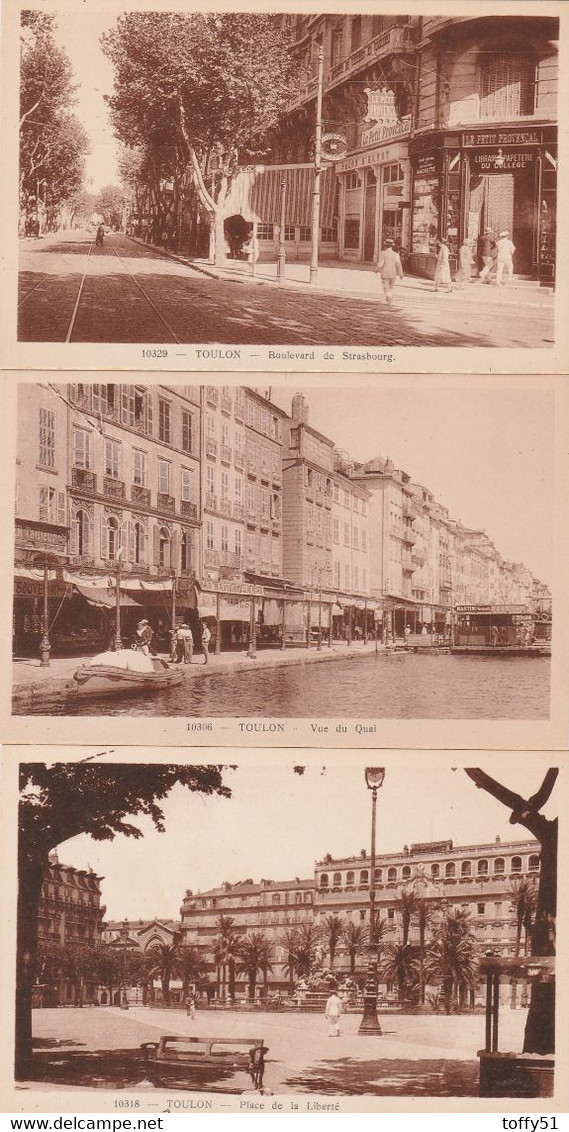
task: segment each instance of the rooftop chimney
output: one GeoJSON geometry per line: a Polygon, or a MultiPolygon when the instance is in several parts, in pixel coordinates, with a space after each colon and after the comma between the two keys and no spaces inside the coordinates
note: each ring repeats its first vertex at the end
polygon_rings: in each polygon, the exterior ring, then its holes
{"type": "Polygon", "coordinates": [[[292,418],[295,423],[299,423],[308,424],[309,418],[309,408],[304,396],[302,393],[297,393],[293,396],[292,403],[292,418]]]}

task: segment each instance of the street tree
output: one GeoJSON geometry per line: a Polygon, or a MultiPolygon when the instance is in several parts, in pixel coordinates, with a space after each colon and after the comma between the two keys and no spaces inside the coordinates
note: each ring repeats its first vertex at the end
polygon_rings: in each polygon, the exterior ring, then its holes
{"type": "Polygon", "coordinates": [[[141,147],[156,207],[163,215],[164,203],[160,201],[160,183],[172,177],[174,198],[179,197],[188,169],[215,236],[215,258],[224,255],[223,208],[239,159],[247,161],[264,149],[269,133],[284,115],[292,93],[293,67],[281,18],[271,14],[226,12],[202,14],[151,12],[131,12],[120,15],[114,28],[102,36],[102,49],[114,64],[114,94],[108,98],[116,136],[128,147],[141,147]]]}
{"type": "Polygon", "coordinates": [[[384,980],[391,983],[396,982],[398,989],[398,998],[400,1002],[408,1001],[412,996],[418,985],[419,965],[414,955],[414,950],[408,943],[387,944],[381,964],[381,975],[384,980]]]}
{"type": "Polygon", "coordinates": [[[477,942],[471,927],[469,913],[461,909],[452,908],[444,911],[436,939],[431,944],[426,954],[425,972],[429,982],[439,983],[441,990],[445,1011],[449,1015],[453,1004],[459,1006],[464,1000],[467,992],[473,991],[476,985],[478,966],[477,957],[477,942]]]}
{"type": "Polygon", "coordinates": [[[23,216],[41,218],[42,223],[55,224],[60,208],[76,194],[83,182],[85,157],[89,150],[89,142],[85,130],[73,112],[75,93],[71,63],[65,51],[57,46],[54,36],[55,16],[26,10],[21,16],[20,69],[20,206],[23,216]]]}
{"type": "Polygon", "coordinates": [[[220,963],[223,969],[227,971],[228,980],[227,981],[229,998],[232,1002],[235,997],[235,987],[236,965],[240,955],[240,942],[241,938],[235,927],[234,917],[222,914],[217,917],[216,926],[218,934],[215,944],[219,944],[219,949],[215,952],[218,957],[216,962],[220,963]]]}
{"type": "Polygon", "coordinates": [[[192,945],[180,945],[176,955],[174,968],[176,976],[182,980],[182,996],[185,1001],[188,995],[190,984],[194,984],[199,987],[206,981],[207,968],[202,954],[198,948],[192,945]]]}
{"type": "Polygon", "coordinates": [[[240,941],[238,966],[237,970],[246,975],[248,986],[248,999],[253,1002],[255,998],[256,983],[258,974],[272,969],[271,960],[271,946],[267,936],[262,932],[253,931],[244,936],[240,941]]]}
{"type": "Polygon", "coordinates": [[[171,942],[158,942],[149,947],[145,954],[146,958],[148,975],[150,979],[159,978],[161,983],[162,1003],[167,1006],[170,1002],[170,981],[175,976],[180,947],[179,942],[175,939],[171,942]]]}
{"type": "MultiPolygon", "coordinates": [[[[477,787],[483,789],[511,811],[510,823],[523,825],[539,843],[541,851],[541,861],[536,906],[531,938],[531,954],[535,956],[555,956],[555,939],[557,886],[558,820],[546,818],[540,811],[550,798],[558,775],[558,768],[549,768],[535,794],[527,799],[490,776],[479,768],[465,768],[466,773],[474,782],[477,787]]],[[[529,1010],[525,1028],[523,1053],[549,1054],[555,1051],[555,986],[550,982],[532,984],[529,1010]]]]}
{"type": "Polygon", "coordinates": [[[330,959],[330,970],[333,970],[335,958],[338,946],[343,937],[344,922],[340,916],[333,914],[325,918],[323,926],[323,932],[328,948],[330,959]]]}
{"type": "Polygon", "coordinates": [[[231,792],[222,782],[222,766],[185,766],[166,764],[97,764],[90,762],[50,764],[32,763],[20,765],[20,786],[18,859],[16,1022],[16,1050],[15,1063],[17,1079],[25,1079],[30,1074],[32,1063],[32,997],[35,975],[39,908],[42,884],[49,866],[49,854],[61,844],[81,834],[87,834],[99,841],[112,840],[118,834],[134,838],[142,838],[142,831],[128,819],[138,815],[149,817],[159,833],[164,830],[164,813],[159,803],[178,785],[206,796],[218,794],[229,798],[231,792]]]}
{"type": "Polygon", "coordinates": [[[363,924],[355,924],[351,921],[344,925],[343,932],[343,939],[350,961],[350,975],[354,977],[357,958],[364,952],[368,942],[368,928],[363,924]]]}
{"type": "Polygon", "coordinates": [[[296,972],[295,963],[295,958],[298,941],[298,928],[295,926],[289,926],[280,933],[279,940],[279,944],[286,953],[286,960],[283,967],[289,981],[289,989],[292,994],[294,988],[294,981],[296,972]]]}
{"type": "MultiPolygon", "coordinates": [[[[525,935],[525,953],[528,954],[528,945],[530,938],[537,901],[537,877],[516,877],[509,886],[508,893],[511,903],[511,908],[514,913],[516,922],[515,957],[519,957],[521,950],[522,935],[525,935]]],[[[516,1009],[517,1001],[517,991],[518,981],[514,976],[511,983],[511,997],[510,1004],[512,1009],[516,1009]]]]}
{"type": "Polygon", "coordinates": [[[111,184],[103,187],[96,196],[94,204],[94,211],[102,217],[105,224],[115,230],[119,229],[122,223],[124,207],[126,198],[124,188],[111,184]]]}
{"type": "Polygon", "coordinates": [[[417,899],[415,891],[411,886],[403,889],[397,903],[401,913],[402,931],[402,941],[404,948],[408,944],[411,920],[417,909],[417,899]]]}

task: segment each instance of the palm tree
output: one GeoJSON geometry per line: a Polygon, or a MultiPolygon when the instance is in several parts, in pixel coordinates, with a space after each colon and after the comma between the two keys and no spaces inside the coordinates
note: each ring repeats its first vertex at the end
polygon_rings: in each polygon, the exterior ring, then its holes
{"type": "Polygon", "coordinates": [[[398,997],[400,1002],[410,999],[412,988],[417,985],[419,971],[419,965],[413,954],[413,948],[407,943],[400,943],[396,944],[387,944],[386,953],[381,965],[381,973],[386,982],[396,982],[398,987],[398,997]]]}
{"type": "Polygon", "coordinates": [[[190,983],[200,984],[205,980],[206,974],[206,966],[202,954],[198,948],[190,945],[190,946],[180,946],[175,962],[175,972],[182,982],[182,997],[184,1001],[187,997],[190,983]]]}
{"type": "Polygon", "coordinates": [[[263,953],[261,961],[261,969],[263,977],[263,995],[266,999],[268,995],[268,983],[269,973],[273,971],[272,963],[274,956],[274,950],[272,942],[265,936],[263,946],[263,953]]]}
{"type": "Polygon", "coordinates": [[[438,906],[438,902],[429,901],[424,897],[416,896],[415,916],[416,914],[419,936],[419,1000],[421,1004],[425,1004],[425,948],[426,934],[429,927],[433,924],[434,912],[438,906]]]}
{"type": "Polygon", "coordinates": [[[326,938],[330,957],[330,970],[333,971],[334,961],[338,945],[343,936],[343,931],[344,925],[341,917],[335,914],[327,916],[324,922],[323,932],[326,938]]]}
{"type": "Polygon", "coordinates": [[[426,957],[425,972],[430,980],[440,983],[446,1012],[449,1015],[453,1000],[458,1001],[466,989],[474,989],[477,977],[476,940],[470,926],[469,913],[460,909],[454,909],[444,914],[439,933],[436,940],[431,944],[426,957]]]}
{"type": "Polygon", "coordinates": [[[303,923],[294,930],[294,937],[289,937],[292,947],[285,970],[294,975],[305,976],[309,974],[315,963],[318,947],[322,937],[321,929],[311,923],[303,923]]]}
{"type": "Polygon", "coordinates": [[[417,908],[417,899],[415,891],[411,888],[407,888],[402,890],[398,903],[401,913],[403,937],[402,943],[404,948],[408,944],[411,919],[417,908]]]}
{"type": "Polygon", "coordinates": [[[237,969],[241,973],[246,973],[248,984],[248,996],[250,1001],[255,1000],[256,981],[258,972],[268,972],[270,965],[270,952],[271,944],[263,932],[258,931],[249,933],[240,940],[240,955],[237,969]]]}
{"type": "Polygon", "coordinates": [[[368,930],[364,923],[356,924],[350,921],[343,927],[343,938],[350,960],[350,975],[354,976],[357,957],[363,952],[368,940],[368,930]]]}
{"type": "Polygon", "coordinates": [[[235,922],[233,917],[221,914],[217,919],[216,924],[218,932],[217,942],[221,945],[219,951],[222,967],[227,967],[228,975],[228,990],[230,1001],[235,999],[235,982],[236,966],[240,953],[240,938],[234,926],[235,922]]]}
{"type": "Polygon", "coordinates": [[[295,966],[295,958],[298,942],[298,929],[295,925],[294,927],[288,927],[281,932],[278,941],[279,945],[286,951],[286,961],[283,965],[283,969],[288,978],[290,990],[291,994],[294,990],[294,979],[296,971],[295,966]]]}
{"type": "Polygon", "coordinates": [[[180,947],[179,942],[175,939],[170,943],[163,942],[153,944],[146,953],[148,961],[148,973],[151,978],[160,977],[163,1004],[168,1006],[170,1001],[170,981],[175,972],[175,966],[180,947]]]}
{"type": "MultiPolygon", "coordinates": [[[[522,933],[525,932],[525,950],[527,955],[528,945],[528,938],[531,932],[537,899],[537,889],[534,877],[518,877],[509,886],[508,893],[511,902],[510,907],[514,911],[516,920],[516,931],[515,954],[516,959],[520,956],[522,933]]],[[[510,1007],[515,1010],[517,1003],[517,980],[512,977],[510,1007]]]]}

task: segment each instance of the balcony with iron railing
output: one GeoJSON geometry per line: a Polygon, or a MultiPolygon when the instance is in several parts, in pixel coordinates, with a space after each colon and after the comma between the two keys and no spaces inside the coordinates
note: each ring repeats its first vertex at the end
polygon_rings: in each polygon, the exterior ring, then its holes
{"type": "Polygon", "coordinates": [[[204,560],[206,566],[211,566],[229,568],[236,570],[241,570],[242,566],[242,557],[239,553],[219,550],[205,549],[204,560]]]}
{"type": "Polygon", "coordinates": [[[126,486],[124,482],[112,476],[106,475],[103,478],[103,493],[104,495],[116,500],[126,500],[126,486]]]}
{"type": "Polygon", "coordinates": [[[219,401],[219,390],[214,386],[206,386],[206,399],[207,403],[217,408],[219,401]]]}
{"type": "Polygon", "coordinates": [[[78,467],[72,467],[72,487],[93,493],[97,493],[97,477],[95,473],[86,469],[78,467]]]}
{"type": "Polygon", "coordinates": [[[142,486],[133,484],[131,487],[131,501],[132,503],[147,507],[151,507],[151,494],[150,489],[142,486]]]}
{"type": "Polygon", "coordinates": [[[227,464],[231,464],[232,450],[227,444],[222,444],[220,450],[220,458],[223,463],[227,464]]]}
{"type": "Polygon", "coordinates": [[[205,450],[207,456],[215,457],[217,456],[218,448],[217,440],[212,437],[206,437],[205,442],[205,450]]]}
{"type": "Polygon", "coordinates": [[[234,502],[233,507],[233,516],[237,519],[243,520],[244,516],[244,505],[240,502],[234,502]]]}
{"type": "Polygon", "coordinates": [[[193,519],[197,519],[198,508],[195,502],[187,500],[182,500],[180,504],[180,513],[183,518],[193,519]]]}
{"type": "MultiPolygon", "coordinates": [[[[356,73],[385,59],[390,55],[403,52],[411,45],[412,30],[409,26],[394,25],[357,49],[344,59],[331,66],[324,80],[324,91],[326,92],[351,77],[356,73]]],[[[288,105],[289,112],[295,109],[317,97],[317,77],[313,76],[299,86],[298,91],[288,105]]]]}
{"type": "Polygon", "coordinates": [[[217,511],[217,499],[216,495],[208,491],[205,496],[205,509],[212,511],[217,511]]]}
{"type": "Polygon", "coordinates": [[[220,514],[224,516],[231,517],[232,511],[232,505],[230,500],[226,498],[223,498],[219,500],[218,506],[220,514]]]}
{"type": "Polygon", "coordinates": [[[157,509],[170,512],[175,512],[175,501],[174,497],[166,493],[158,492],[157,497],[157,509]]]}

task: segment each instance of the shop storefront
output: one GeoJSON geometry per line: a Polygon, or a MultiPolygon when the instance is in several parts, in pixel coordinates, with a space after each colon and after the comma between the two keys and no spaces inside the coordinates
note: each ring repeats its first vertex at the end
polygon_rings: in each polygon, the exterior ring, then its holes
{"type": "Polygon", "coordinates": [[[442,235],[448,240],[451,254],[451,267],[455,265],[460,245],[466,238],[472,242],[477,261],[479,237],[489,228],[496,239],[502,231],[508,231],[515,245],[514,268],[515,274],[551,284],[555,277],[557,129],[552,125],[476,127],[454,132],[439,132],[415,138],[410,144],[413,185],[412,189],[410,270],[417,274],[433,277],[437,238],[442,235]]]}
{"type": "Polygon", "coordinates": [[[370,263],[376,262],[381,248],[388,238],[393,240],[398,250],[405,252],[408,241],[409,191],[409,166],[406,140],[391,141],[354,152],[335,166],[340,182],[339,254],[341,258],[370,263]]]}

